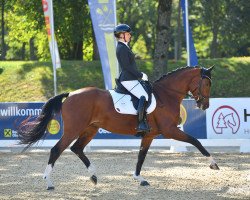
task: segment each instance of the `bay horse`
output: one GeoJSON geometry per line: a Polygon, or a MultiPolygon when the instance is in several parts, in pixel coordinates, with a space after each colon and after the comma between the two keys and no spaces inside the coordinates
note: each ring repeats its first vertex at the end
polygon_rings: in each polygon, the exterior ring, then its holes
{"type": "MultiPolygon", "coordinates": [[[[44,104],[41,113],[34,121],[24,120],[19,127],[18,134],[20,140],[20,144],[26,144],[24,151],[40,140],[46,137],[46,129],[48,124],[55,114],[61,112],[64,125],[64,132],[61,138],[57,143],[50,151],[50,157],[43,177],[47,182],[47,190],[54,189],[54,186],[51,180],[51,173],[56,161],[64,150],[75,140],[74,144],[70,148],[81,160],[87,168],[90,175],[90,179],[95,185],[97,182],[97,177],[95,169],[83,151],[85,147],[95,136],[100,127],[114,133],[136,135],[137,119],[137,115],[120,114],[115,110],[111,96],[109,92],[95,87],[87,87],[68,93],[64,93],[53,97],[44,104]]],[[[140,174],[142,166],[149,148],[154,138],[160,134],[167,138],[189,143],[196,147],[209,160],[211,169],[220,169],[210,154],[197,139],[185,133],[177,127],[180,115],[180,105],[186,94],[190,91],[197,103],[197,107],[203,110],[207,109],[209,106],[210,91],[212,82],[211,77],[211,72],[214,67],[206,68],[195,66],[197,67],[188,67],[180,68],[165,75],[151,84],[157,101],[157,105],[154,111],[147,116],[151,128],[150,132],[145,134],[142,138],[135,171],[133,175],[134,179],[138,180],[142,186],[149,185],[148,181],[143,178],[140,174]]]]}

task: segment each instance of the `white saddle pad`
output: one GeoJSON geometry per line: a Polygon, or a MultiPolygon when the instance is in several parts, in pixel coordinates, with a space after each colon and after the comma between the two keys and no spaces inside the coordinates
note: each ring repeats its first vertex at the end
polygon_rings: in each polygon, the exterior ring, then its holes
{"type": "MultiPolygon", "coordinates": [[[[109,90],[110,93],[112,97],[114,105],[115,110],[119,113],[124,114],[138,115],[137,114],[137,110],[135,109],[131,100],[131,96],[130,95],[118,93],[113,90],[109,90]]],[[[152,98],[151,103],[146,112],[149,114],[154,111],[154,110],[156,107],[156,100],[154,95],[152,93],[152,98]]]]}

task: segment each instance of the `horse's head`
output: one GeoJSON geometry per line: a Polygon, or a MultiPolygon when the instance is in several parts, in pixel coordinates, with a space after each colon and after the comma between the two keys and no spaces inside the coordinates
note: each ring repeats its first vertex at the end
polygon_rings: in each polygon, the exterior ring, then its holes
{"type": "Polygon", "coordinates": [[[211,67],[207,69],[205,68],[201,68],[200,77],[197,77],[193,79],[192,83],[189,88],[193,96],[197,103],[197,107],[203,110],[206,110],[209,106],[209,102],[210,92],[212,81],[211,76],[211,72],[214,67],[214,66],[211,67]]]}

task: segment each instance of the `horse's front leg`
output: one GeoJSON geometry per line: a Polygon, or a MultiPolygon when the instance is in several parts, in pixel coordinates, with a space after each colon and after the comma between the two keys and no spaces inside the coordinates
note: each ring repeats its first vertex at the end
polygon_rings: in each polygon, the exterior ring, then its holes
{"type": "Polygon", "coordinates": [[[176,140],[189,143],[195,146],[203,155],[207,157],[210,163],[210,168],[215,170],[219,170],[219,168],[217,164],[213,158],[210,154],[202,145],[197,139],[185,133],[178,128],[177,127],[173,127],[169,129],[168,133],[163,133],[163,135],[167,138],[175,139],[176,140]]]}
{"type": "Polygon", "coordinates": [[[153,137],[150,137],[144,136],[141,141],[140,151],[139,151],[137,164],[136,166],[136,170],[134,174],[133,175],[134,179],[138,181],[139,181],[141,186],[146,186],[150,184],[141,176],[140,175],[141,169],[145,159],[146,155],[151,144],[153,139],[153,137]]]}

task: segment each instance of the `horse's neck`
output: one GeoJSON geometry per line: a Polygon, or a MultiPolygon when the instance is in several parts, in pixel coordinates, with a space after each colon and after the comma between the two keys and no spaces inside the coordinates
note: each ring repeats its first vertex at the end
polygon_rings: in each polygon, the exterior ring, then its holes
{"type": "Polygon", "coordinates": [[[177,72],[174,74],[169,75],[155,84],[155,86],[157,93],[159,93],[160,96],[167,95],[172,97],[170,98],[174,98],[178,101],[182,101],[182,100],[186,95],[189,89],[189,85],[194,77],[195,76],[197,75],[197,69],[193,68],[195,69],[187,69],[183,71],[177,72]]]}
{"type": "Polygon", "coordinates": [[[191,77],[186,75],[188,74],[186,73],[180,73],[176,75],[174,75],[174,74],[170,76],[164,80],[162,81],[161,85],[162,85],[170,90],[174,90],[179,92],[180,93],[187,93],[188,91],[188,85],[191,80],[191,77]]]}

